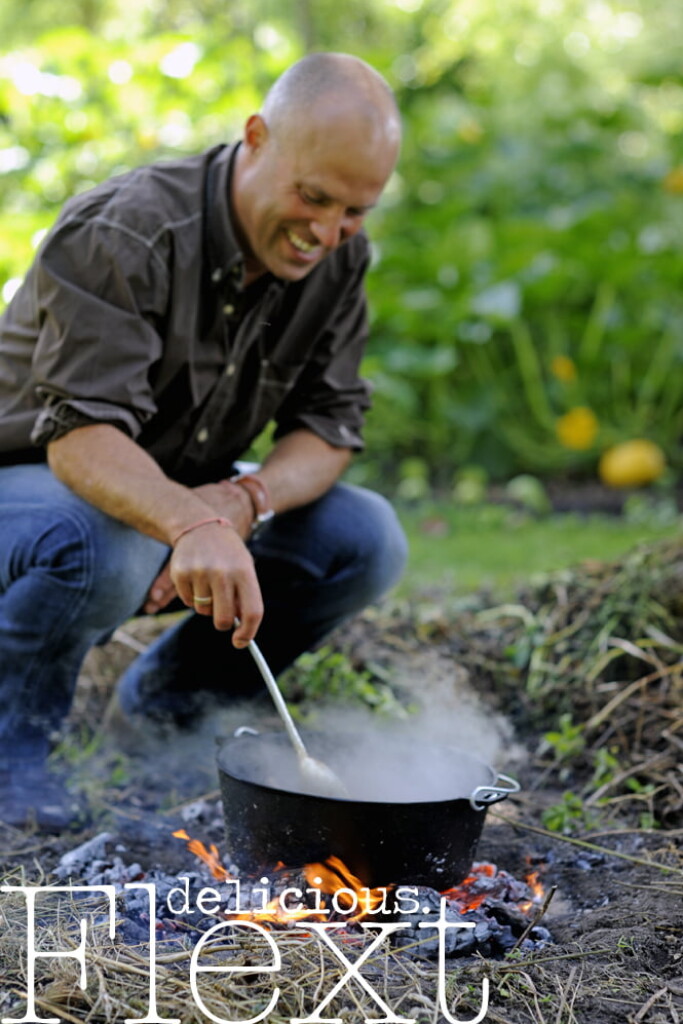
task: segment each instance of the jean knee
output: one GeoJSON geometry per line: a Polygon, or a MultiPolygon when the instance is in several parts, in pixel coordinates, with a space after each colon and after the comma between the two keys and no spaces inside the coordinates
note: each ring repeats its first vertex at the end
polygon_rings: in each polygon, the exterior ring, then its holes
{"type": "Polygon", "coordinates": [[[92,536],[95,558],[94,570],[91,577],[85,619],[93,628],[107,632],[134,615],[141,607],[152,583],[165,563],[170,553],[165,545],[117,521],[101,516],[106,522],[97,524],[92,536]]]}
{"type": "Polygon", "coordinates": [[[71,516],[62,516],[47,508],[32,509],[32,516],[12,516],[11,529],[4,531],[0,577],[0,633],[3,638],[3,658],[7,656],[6,645],[37,645],[46,650],[55,650],[64,644],[66,638],[79,635],[81,631],[81,616],[86,606],[93,573],[93,553],[81,524],[71,516]]]}
{"type": "Polygon", "coordinates": [[[382,593],[398,582],[405,568],[408,554],[408,546],[405,534],[394,509],[387,499],[375,492],[360,488],[344,485],[353,491],[354,500],[358,503],[363,525],[362,529],[358,531],[359,556],[365,568],[365,572],[373,590],[382,593]]]}
{"type": "Polygon", "coordinates": [[[50,632],[68,635],[75,633],[94,637],[116,627],[139,608],[151,583],[167,556],[168,550],[165,546],[114,520],[93,508],[73,506],[31,512],[30,532],[18,525],[12,547],[14,565],[4,588],[11,591],[12,617],[19,620],[27,614],[35,617],[36,609],[51,606],[51,615],[46,612],[40,619],[57,618],[50,632]]]}

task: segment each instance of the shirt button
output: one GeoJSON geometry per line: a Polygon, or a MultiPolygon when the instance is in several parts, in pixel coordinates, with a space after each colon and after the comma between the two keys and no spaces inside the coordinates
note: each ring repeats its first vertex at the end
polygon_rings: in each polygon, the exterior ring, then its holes
{"type": "Polygon", "coordinates": [[[228,376],[232,376],[235,372],[236,367],[234,363],[230,363],[226,368],[225,373],[228,376]]]}
{"type": "Polygon", "coordinates": [[[197,435],[197,441],[201,443],[205,443],[208,439],[209,435],[209,432],[207,428],[202,428],[197,435]]]}
{"type": "Polygon", "coordinates": [[[235,306],[229,303],[223,306],[223,310],[224,314],[228,316],[232,315],[235,311],[235,306]]]}

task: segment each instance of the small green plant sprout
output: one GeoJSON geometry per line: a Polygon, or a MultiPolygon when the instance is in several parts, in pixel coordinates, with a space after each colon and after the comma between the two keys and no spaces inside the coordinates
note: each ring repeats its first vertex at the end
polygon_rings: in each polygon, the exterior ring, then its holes
{"type": "Polygon", "coordinates": [[[616,753],[618,748],[614,747],[607,748],[601,747],[595,753],[593,759],[593,775],[591,781],[591,786],[598,788],[610,782],[621,770],[621,765],[616,753]]]}
{"type": "Polygon", "coordinates": [[[586,742],[582,724],[574,724],[571,714],[565,713],[559,717],[557,730],[546,732],[542,738],[547,747],[553,751],[556,762],[561,763],[570,760],[583,752],[586,742]]]}
{"type": "Polygon", "coordinates": [[[625,936],[621,935],[617,942],[617,949],[630,955],[635,955],[635,941],[633,937],[629,936],[625,936]]]}
{"type": "Polygon", "coordinates": [[[560,801],[547,808],[542,815],[543,826],[550,831],[569,835],[593,827],[594,821],[581,796],[571,791],[565,791],[560,801]]]}

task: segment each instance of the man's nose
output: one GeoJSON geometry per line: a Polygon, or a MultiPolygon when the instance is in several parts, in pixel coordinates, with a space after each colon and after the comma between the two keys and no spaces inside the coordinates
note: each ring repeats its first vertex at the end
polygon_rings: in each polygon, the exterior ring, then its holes
{"type": "Polygon", "coordinates": [[[355,231],[354,218],[349,216],[342,210],[326,210],[324,213],[320,212],[310,226],[312,232],[319,243],[329,250],[334,249],[355,231]]]}

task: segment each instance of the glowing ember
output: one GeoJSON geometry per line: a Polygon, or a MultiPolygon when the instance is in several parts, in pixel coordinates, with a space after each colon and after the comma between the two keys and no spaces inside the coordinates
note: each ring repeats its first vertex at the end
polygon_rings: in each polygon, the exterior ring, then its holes
{"type": "Polygon", "coordinates": [[[471,873],[458,885],[442,892],[449,902],[457,904],[463,914],[477,909],[485,900],[489,894],[488,887],[477,893],[473,892],[481,878],[494,878],[497,870],[493,864],[483,863],[474,865],[471,873]]]}
{"type": "MultiPolygon", "coordinates": [[[[470,874],[458,885],[444,891],[442,895],[463,914],[477,910],[491,897],[500,896],[500,890],[505,891],[509,877],[506,872],[500,872],[493,863],[475,863],[470,874]]],[[[525,877],[525,882],[532,895],[529,899],[527,895],[522,900],[517,893],[511,899],[523,913],[527,913],[537,903],[541,902],[544,895],[544,889],[539,880],[539,872],[532,872],[525,877]]]]}

